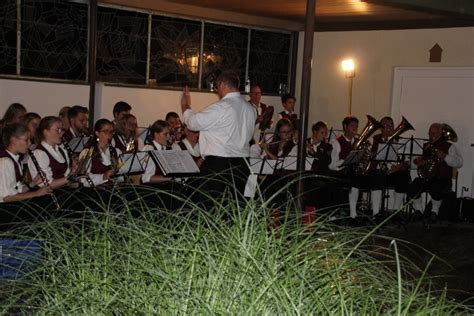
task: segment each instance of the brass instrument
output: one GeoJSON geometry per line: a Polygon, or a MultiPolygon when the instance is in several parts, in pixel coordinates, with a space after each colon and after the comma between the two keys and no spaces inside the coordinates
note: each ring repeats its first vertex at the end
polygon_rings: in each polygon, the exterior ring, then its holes
{"type": "Polygon", "coordinates": [[[415,130],[415,129],[408,121],[404,116],[402,116],[402,120],[399,125],[395,128],[392,135],[388,138],[387,143],[391,143],[400,136],[400,135],[409,130],[415,130]]]}
{"type": "Polygon", "coordinates": [[[452,127],[447,124],[442,124],[441,132],[441,136],[429,143],[429,144],[425,151],[429,151],[429,157],[426,159],[424,159],[424,164],[420,165],[417,170],[418,176],[423,179],[429,180],[435,177],[439,168],[439,164],[443,161],[435,155],[437,151],[435,147],[439,143],[443,141],[457,142],[458,137],[456,133],[452,127]]]}
{"type": "Polygon", "coordinates": [[[111,164],[111,167],[114,173],[118,172],[119,168],[119,163],[117,153],[111,142],[109,142],[109,148],[111,164]]]}
{"type": "Polygon", "coordinates": [[[127,152],[131,152],[135,150],[136,150],[135,145],[135,138],[132,136],[131,135],[127,141],[126,146],[126,150],[127,152]]]}
{"type": "Polygon", "coordinates": [[[382,128],[382,124],[370,115],[366,115],[368,120],[366,125],[363,130],[358,140],[354,143],[353,148],[355,150],[361,151],[358,163],[354,166],[354,170],[356,174],[361,175],[365,174],[369,169],[372,157],[372,145],[369,141],[369,139],[378,129],[382,128]]]}
{"type": "Polygon", "coordinates": [[[41,179],[44,186],[48,188],[51,192],[49,194],[56,208],[56,210],[60,210],[62,208],[61,207],[55,194],[53,193],[49,183],[44,172],[41,168],[32,150],[28,148],[28,154],[34,165],[37,170],[37,172],[41,179]]]}
{"type": "Polygon", "coordinates": [[[94,151],[94,146],[91,146],[85,150],[87,151],[79,161],[75,174],[70,178],[76,181],[80,178],[84,177],[91,188],[95,188],[95,185],[91,179],[88,175],[88,171],[87,169],[92,159],[94,151]]]}

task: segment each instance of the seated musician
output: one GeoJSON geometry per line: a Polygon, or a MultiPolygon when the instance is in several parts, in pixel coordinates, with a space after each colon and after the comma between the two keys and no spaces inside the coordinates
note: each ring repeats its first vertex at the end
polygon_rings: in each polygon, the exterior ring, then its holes
{"type": "Polygon", "coordinates": [[[24,119],[24,123],[29,131],[30,139],[31,144],[34,144],[34,135],[36,135],[36,131],[40,122],[41,118],[39,114],[32,112],[30,112],[25,114],[24,119]]]}
{"type": "Polygon", "coordinates": [[[130,114],[132,108],[128,103],[123,101],[119,101],[114,105],[113,112],[114,119],[113,122],[114,124],[121,119],[123,115],[130,114]]]}
{"type": "Polygon", "coordinates": [[[436,219],[441,205],[443,194],[451,190],[453,173],[453,168],[461,168],[463,164],[463,159],[455,145],[449,141],[449,135],[447,135],[445,125],[438,123],[433,123],[429,129],[429,142],[424,144],[423,155],[417,158],[414,162],[418,167],[419,177],[415,178],[408,188],[407,193],[408,197],[413,200],[413,206],[416,211],[422,211],[422,206],[420,194],[425,191],[429,192],[432,204],[431,215],[432,219],[436,219]]]}
{"type": "Polygon", "coordinates": [[[58,114],[58,116],[62,122],[63,126],[64,129],[67,130],[70,128],[68,116],[68,113],[71,108],[72,107],[66,106],[65,106],[61,108],[58,114]]]}
{"type": "Polygon", "coordinates": [[[29,140],[30,136],[28,131],[25,125],[18,123],[14,123],[6,126],[3,130],[3,141],[6,147],[4,150],[0,150],[0,202],[14,202],[48,194],[48,188],[44,187],[34,191],[30,191],[28,186],[33,187],[37,185],[41,180],[38,176],[30,183],[26,184],[22,182],[24,177],[20,159],[20,154],[26,154],[30,144],[29,140]]]}
{"type": "Polygon", "coordinates": [[[183,125],[179,116],[176,112],[168,112],[165,117],[165,121],[169,124],[170,130],[170,141],[171,145],[184,139],[185,136],[183,128],[183,125]]]}
{"type": "MultiPolygon", "coordinates": [[[[143,151],[163,150],[167,150],[168,144],[170,137],[170,130],[169,125],[166,121],[160,120],[155,121],[150,128],[150,144],[144,145],[143,151]]],[[[163,175],[161,170],[151,158],[147,164],[146,169],[144,173],[141,178],[142,183],[157,183],[166,182],[172,179],[163,175]]]]}
{"type": "MultiPolygon", "coordinates": [[[[394,210],[398,210],[402,206],[406,190],[410,182],[410,172],[408,166],[405,162],[395,163],[388,163],[380,162],[378,163],[374,161],[371,165],[371,171],[373,174],[377,170],[382,171],[387,176],[386,181],[386,185],[394,187],[394,210]]],[[[394,123],[392,118],[387,116],[382,118],[380,122],[382,126],[380,134],[374,135],[372,142],[372,152],[374,157],[376,156],[380,146],[378,145],[387,143],[387,142],[394,133],[394,123]]],[[[382,195],[381,190],[372,190],[372,198],[381,200],[375,202],[375,205],[381,205],[382,195]]],[[[398,142],[398,139],[395,139],[390,142],[398,142]]]]}
{"type": "Polygon", "coordinates": [[[62,142],[62,134],[63,132],[61,120],[59,118],[52,116],[46,116],[40,122],[37,131],[37,137],[38,143],[36,149],[32,152],[39,166],[36,166],[34,161],[30,156],[28,160],[28,168],[30,171],[32,179],[38,175],[38,168],[40,168],[46,177],[52,189],[63,186],[69,183],[68,178],[72,171],[75,171],[75,166],[71,163],[65,150],[60,146],[62,142]]]}
{"type": "Polygon", "coordinates": [[[9,106],[5,112],[3,117],[0,121],[0,149],[4,149],[4,146],[1,135],[2,133],[2,129],[9,124],[18,123],[22,123],[24,118],[24,116],[27,112],[26,108],[21,104],[19,103],[14,103],[9,106]]]}
{"type": "MultiPolygon", "coordinates": [[[[92,143],[93,148],[90,153],[90,148],[86,148],[81,152],[80,161],[88,154],[90,154],[90,164],[86,167],[88,168],[87,173],[94,186],[99,186],[112,180],[118,166],[118,158],[121,153],[120,149],[117,149],[110,145],[114,131],[114,126],[112,122],[106,119],[99,119],[94,126],[94,134],[95,138],[92,143]]],[[[83,181],[84,185],[90,186],[90,183],[83,181]]],[[[123,181],[123,178],[118,178],[117,181],[123,181]]]]}
{"type": "Polygon", "coordinates": [[[141,150],[144,145],[142,140],[138,136],[138,127],[137,120],[135,116],[131,114],[122,114],[116,123],[115,132],[112,141],[112,145],[123,152],[127,152],[141,150]]]}
{"type": "Polygon", "coordinates": [[[296,120],[298,119],[297,115],[294,111],[295,106],[296,102],[296,98],[292,95],[288,94],[286,94],[281,97],[282,105],[284,110],[283,111],[279,113],[279,119],[283,118],[287,119],[294,125],[296,120]]]}
{"type": "Polygon", "coordinates": [[[329,171],[329,167],[331,160],[332,145],[326,142],[328,134],[328,128],[325,122],[319,121],[312,125],[312,137],[308,139],[307,150],[307,156],[315,158],[312,166],[312,170],[319,174],[327,175],[329,171]]]}
{"type": "Polygon", "coordinates": [[[89,134],[88,128],[89,112],[87,108],[79,105],[75,105],[70,108],[68,112],[69,129],[65,130],[63,135],[63,139],[68,142],[72,140],[73,138],[89,134]]]}
{"type": "Polygon", "coordinates": [[[187,150],[193,157],[199,168],[202,165],[203,161],[200,154],[199,145],[198,140],[199,142],[199,132],[193,131],[185,126],[184,129],[185,134],[185,138],[179,142],[175,142],[172,146],[172,150],[187,150]]]}
{"type": "Polygon", "coordinates": [[[296,156],[297,148],[293,140],[293,124],[289,120],[285,119],[281,119],[276,123],[275,133],[272,139],[271,143],[263,142],[260,145],[263,151],[265,156],[270,159],[276,159],[285,157],[290,156],[296,156]]]}

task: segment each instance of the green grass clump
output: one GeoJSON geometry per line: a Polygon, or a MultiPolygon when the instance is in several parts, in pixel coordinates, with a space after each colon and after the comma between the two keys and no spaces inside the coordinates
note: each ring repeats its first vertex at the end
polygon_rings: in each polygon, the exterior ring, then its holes
{"type": "MultiPolygon", "coordinates": [[[[105,204],[101,212],[40,222],[16,232],[18,238],[32,238],[43,240],[43,261],[39,268],[22,279],[9,282],[9,290],[2,293],[2,312],[62,314],[308,314],[411,315],[416,314],[443,315],[470,312],[467,308],[446,298],[444,292],[433,292],[426,277],[414,278],[408,274],[416,268],[398,255],[395,242],[383,255],[374,256],[372,247],[367,242],[367,232],[334,226],[329,220],[322,218],[309,227],[300,225],[296,219],[289,215],[278,228],[271,228],[267,204],[251,200],[243,207],[229,199],[214,201],[214,208],[206,210],[188,201],[183,201],[183,207],[174,212],[156,208],[143,208],[142,218],[129,215],[138,201],[124,201],[121,210],[112,210],[105,204]]],[[[294,209],[288,209],[286,214],[295,214],[294,209]]]]}

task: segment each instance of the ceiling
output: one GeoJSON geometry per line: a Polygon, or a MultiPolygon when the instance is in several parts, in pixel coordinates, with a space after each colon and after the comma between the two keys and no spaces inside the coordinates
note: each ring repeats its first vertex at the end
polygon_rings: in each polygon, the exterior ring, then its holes
{"type": "MultiPolygon", "coordinates": [[[[405,0],[316,0],[316,18],[315,31],[322,31],[393,29],[424,28],[466,26],[474,26],[474,15],[466,14],[465,10],[460,13],[460,9],[456,8],[451,9],[445,7],[446,1],[453,1],[458,3],[472,0],[429,0],[436,6],[424,7],[417,5],[407,5],[405,0]],[[441,9],[435,9],[438,1],[441,9]]],[[[103,0],[102,2],[114,3],[149,9],[156,9],[168,11],[175,5],[177,12],[169,12],[178,14],[183,11],[190,12],[199,17],[207,18],[215,12],[217,20],[222,19],[217,13],[227,13],[236,15],[245,20],[246,15],[268,21],[272,20],[286,22],[281,24],[285,29],[302,30],[304,26],[306,11],[306,0],[175,0],[103,0]]],[[[413,3],[417,3],[421,0],[409,0],[413,3]]],[[[255,24],[255,20],[249,20],[249,24],[255,24]]]]}

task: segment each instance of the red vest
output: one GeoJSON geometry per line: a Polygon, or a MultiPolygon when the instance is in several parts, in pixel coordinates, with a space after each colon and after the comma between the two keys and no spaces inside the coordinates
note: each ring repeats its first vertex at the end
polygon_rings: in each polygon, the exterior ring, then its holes
{"type": "MultiPolygon", "coordinates": [[[[435,176],[440,178],[443,179],[451,179],[453,175],[453,168],[447,165],[447,164],[444,160],[439,163],[437,173],[435,176]]],[[[450,143],[446,141],[442,141],[435,144],[434,147],[435,150],[439,150],[448,153],[451,146],[451,143],[450,143]]],[[[427,144],[425,144],[424,147],[423,153],[423,157],[427,158],[431,156],[432,152],[431,150],[427,150],[427,144]]]]}
{"type": "Polygon", "coordinates": [[[284,111],[283,111],[279,113],[282,117],[283,118],[289,120],[294,126],[296,119],[297,121],[297,115],[296,113],[288,114],[284,111]]]}
{"type": "Polygon", "coordinates": [[[341,149],[341,150],[339,154],[339,159],[343,160],[348,156],[352,149],[352,145],[350,141],[347,141],[345,137],[342,135],[340,135],[337,139],[338,143],[339,142],[341,149]]]}
{"type": "MultiPolygon", "coordinates": [[[[318,173],[323,174],[329,171],[329,166],[331,162],[331,159],[332,145],[328,143],[323,141],[324,142],[321,142],[316,151],[313,155],[310,155],[313,157],[318,159],[313,159],[312,170],[317,172],[318,173]]],[[[308,140],[311,141],[311,139],[308,140]]]]}
{"type": "Polygon", "coordinates": [[[60,163],[44,148],[41,144],[39,145],[38,145],[36,149],[41,150],[45,152],[49,159],[49,165],[52,171],[53,177],[53,179],[58,179],[64,177],[68,167],[66,155],[62,148],[58,147],[59,153],[61,154],[65,161],[64,163],[60,163]]]}
{"type": "Polygon", "coordinates": [[[15,174],[16,182],[18,182],[22,181],[22,175],[19,167],[18,164],[12,156],[5,150],[0,150],[0,158],[9,158],[13,163],[15,171],[15,174]]]}
{"type": "MultiPolygon", "coordinates": [[[[112,169],[112,165],[104,165],[102,161],[101,155],[98,154],[93,156],[91,160],[91,173],[94,174],[103,174],[112,169]]],[[[115,157],[117,154],[114,148],[110,146],[109,149],[115,151],[115,157]]],[[[110,156],[113,157],[114,153],[110,153],[110,156]]],[[[96,147],[95,150],[100,151],[96,147]]]]}

